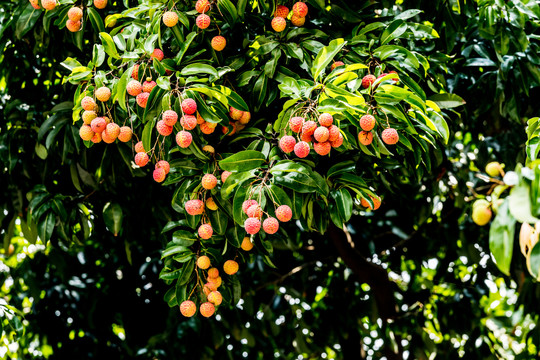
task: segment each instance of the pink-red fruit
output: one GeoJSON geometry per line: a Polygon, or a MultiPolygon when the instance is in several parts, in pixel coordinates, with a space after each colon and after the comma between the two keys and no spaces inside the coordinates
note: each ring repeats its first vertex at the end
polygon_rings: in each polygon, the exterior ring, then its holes
{"type": "Polygon", "coordinates": [[[130,127],[126,126],[122,126],[121,128],[120,126],[120,132],[118,136],[118,138],[120,141],[125,143],[126,142],[130,141],[132,137],[132,131],[130,127]]]}
{"type": "Polygon", "coordinates": [[[165,110],[162,116],[162,120],[169,126],[174,126],[178,119],[178,116],[176,112],[172,110],[165,110]]]}
{"type": "Polygon", "coordinates": [[[211,20],[209,16],[205,14],[201,14],[197,16],[196,21],[196,25],[201,29],[205,29],[209,27],[211,20]]]}
{"type": "Polygon", "coordinates": [[[282,151],[286,153],[291,153],[294,149],[295,144],[296,146],[296,141],[294,137],[289,135],[287,135],[282,137],[279,141],[279,145],[282,151]]]}
{"type": "Polygon", "coordinates": [[[189,98],[182,101],[181,106],[182,110],[185,114],[190,115],[194,114],[197,110],[197,105],[195,101],[195,100],[189,98]]]}
{"type": "Polygon", "coordinates": [[[188,214],[193,216],[202,214],[204,210],[204,202],[200,200],[196,199],[197,200],[190,200],[185,203],[185,209],[188,214]]]}
{"type": "Polygon", "coordinates": [[[221,175],[221,180],[222,184],[226,182],[224,181],[228,180],[226,179],[233,173],[228,171],[223,171],[221,175]]]}
{"type": "Polygon", "coordinates": [[[196,312],[196,305],[193,301],[189,300],[185,300],[187,301],[183,301],[180,305],[180,311],[183,316],[188,317],[192,317],[196,312]]]}
{"type": "Polygon", "coordinates": [[[278,5],[275,12],[274,13],[274,17],[278,17],[287,18],[288,14],[289,14],[289,10],[286,6],[282,5],[278,5]]]}
{"type": "Polygon", "coordinates": [[[216,51],[221,51],[225,48],[226,44],[226,39],[222,36],[216,36],[212,38],[211,43],[212,48],[216,51]]]}
{"type": "Polygon", "coordinates": [[[205,174],[202,179],[201,184],[204,189],[210,190],[214,188],[217,184],[217,178],[212,174],[205,174]]]}
{"type": "Polygon", "coordinates": [[[179,19],[177,13],[173,11],[168,11],[163,14],[163,22],[167,27],[171,27],[175,26],[178,22],[179,19]]]}
{"type": "Polygon", "coordinates": [[[270,218],[265,219],[263,223],[263,230],[268,234],[273,234],[277,232],[279,228],[279,224],[278,220],[272,217],[268,217],[270,218]]]}
{"type": "Polygon", "coordinates": [[[155,169],[162,168],[165,172],[165,174],[168,174],[170,170],[170,164],[165,160],[161,160],[157,162],[155,166],[155,169]]]}
{"type": "Polygon", "coordinates": [[[275,213],[278,220],[282,222],[287,222],[291,220],[292,218],[292,212],[291,208],[287,205],[281,205],[276,209],[275,213]]]}
{"type": "Polygon", "coordinates": [[[261,223],[258,219],[254,218],[249,218],[245,220],[244,227],[247,233],[252,235],[258,233],[260,229],[261,225],[261,223]]]}
{"type": "Polygon", "coordinates": [[[299,17],[304,17],[306,16],[308,12],[308,8],[306,4],[303,2],[298,2],[294,4],[292,10],[294,15],[298,16],[299,17]]]}
{"type": "Polygon", "coordinates": [[[319,155],[323,156],[328,155],[332,147],[330,142],[328,141],[324,141],[326,142],[316,142],[313,147],[314,147],[314,151],[319,155]]]}
{"type": "Polygon", "coordinates": [[[210,4],[208,0],[198,0],[196,3],[195,8],[197,12],[202,13],[208,12],[210,9],[210,4]]]}
{"type": "Polygon", "coordinates": [[[126,87],[126,90],[128,94],[132,96],[136,96],[140,94],[142,91],[142,85],[139,81],[135,80],[130,80],[132,81],[129,81],[126,87]]]}
{"type": "Polygon", "coordinates": [[[178,132],[176,136],[176,141],[178,145],[182,148],[188,148],[192,141],[192,134],[187,131],[181,130],[183,131],[178,132]]]}
{"type": "Polygon", "coordinates": [[[202,303],[200,307],[200,314],[205,317],[211,317],[215,312],[215,305],[209,302],[204,302],[206,303],[202,303]]]}
{"type": "Polygon", "coordinates": [[[373,75],[369,74],[369,75],[364,76],[362,80],[362,87],[366,89],[370,87],[376,79],[377,78],[373,75]]]}
{"type": "Polygon", "coordinates": [[[258,205],[258,202],[256,200],[250,199],[249,200],[245,200],[242,205],[242,208],[243,212],[247,214],[247,210],[252,206],[254,205],[258,205]]]}
{"type": "Polygon", "coordinates": [[[82,9],[78,7],[72,7],[68,12],[68,18],[73,21],[76,22],[82,19],[83,13],[82,9]]]}
{"type": "Polygon", "coordinates": [[[373,134],[369,131],[361,131],[358,135],[359,142],[363,145],[367,146],[371,144],[373,140],[373,134]]]}
{"type": "Polygon", "coordinates": [[[164,58],[164,54],[162,50],[157,48],[155,49],[154,49],[151,55],[151,58],[154,58],[160,61],[162,61],[164,58]]]}
{"type": "Polygon", "coordinates": [[[329,136],[329,131],[326,127],[322,126],[319,126],[315,131],[313,135],[316,141],[321,142],[325,142],[328,140],[329,136]]]}
{"type": "Polygon", "coordinates": [[[213,234],[213,230],[210,224],[202,224],[198,229],[198,235],[203,239],[210,239],[213,234]]]}
{"type": "Polygon", "coordinates": [[[149,158],[147,154],[148,153],[142,152],[135,154],[135,163],[140,167],[144,167],[149,162],[149,158]]]}
{"type": "Polygon", "coordinates": [[[310,148],[308,143],[304,141],[299,141],[294,147],[294,152],[296,156],[300,158],[304,158],[308,156],[310,151],[310,148]]]}
{"type": "Polygon", "coordinates": [[[360,118],[360,127],[365,131],[371,131],[374,127],[376,123],[376,120],[373,115],[367,114],[360,118]]]}
{"type": "Polygon", "coordinates": [[[387,128],[382,132],[381,137],[384,143],[389,144],[387,145],[392,145],[396,144],[399,140],[399,136],[396,129],[391,128],[387,128]]]}
{"type": "Polygon", "coordinates": [[[94,131],[96,133],[100,133],[104,131],[106,127],[107,124],[104,118],[100,117],[97,117],[91,121],[91,125],[92,131],[94,131]]]}
{"type": "Polygon", "coordinates": [[[107,5],[107,0],[94,0],[93,2],[95,7],[99,9],[104,9],[107,5]]]}
{"type": "Polygon", "coordinates": [[[207,297],[207,300],[217,306],[219,306],[222,302],[223,299],[222,296],[219,291],[216,290],[209,293],[207,297]]]}
{"type": "Polygon", "coordinates": [[[160,183],[164,181],[166,177],[166,174],[164,169],[162,168],[158,168],[153,171],[153,178],[156,182],[160,183]]]}
{"type": "Polygon", "coordinates": [[[150,94],[147,92],[143,92],[136,96],[136,101],[139,106],[143,108],[146,108],[148,99],[150,94]]]}
{"type": "Polygon", "coordinates": [[[333,122],[333,118],[331,114],[327,113],[324,113],[320,115],[318,119],[320,125],[323,126],[327,127],[331,126],[333,122]]]}
{"type": "Polygon", "coordinates": [[[66,28],[71,32],[76,32],[80,30],[81,26],[81,22],[79,21],[75,21],[68,19],[66,22],[66,28]]]}
{"type": "Polygon", "coordinates": [[[55,9],[57,3],[56,0],[42,0],[41,3],[44,9],[48,10],[52,10],[55,9]]]}
{"type": "Polygon", "coordinates": [[[280,17],[276,17],[271,21],[271,25],[275,32],[281,32],[285,29],[286,25],[286,21],[284,18],[280,17]]]}

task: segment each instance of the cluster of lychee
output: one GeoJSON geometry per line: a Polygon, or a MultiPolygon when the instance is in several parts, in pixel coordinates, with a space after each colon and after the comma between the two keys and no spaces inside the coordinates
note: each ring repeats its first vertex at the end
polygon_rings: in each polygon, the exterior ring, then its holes
{"type": "MultiPolygon", "coordinates": [[[[250,199],[243,202],[242,209],[248,217],[243,224],[246,232],[251,235],[257,234],[261,228],[261,220],[263,215],[263,211],[257,200],[250,199]]],[[[278,220],[282,222],[287,222],[291,220],[292,216],[292,211],[290,207],[286,205],[281,205],[275,209],[276,218],[269,216],[262,222],[263,231],[268,234],[275,234],[279,229],[279,224],[278,220]]]]}
{"type": "Polygon", "coordinates": [[[279,146],[283,152],[288,153],[294,152],[297,157],[304,158],[308,156],[310,152],[310,144],[314,139],[313,148],[316,153],[322,156],[328,155],[332,148],[336,148],[342,145],[344,140],[343,136],[337,126],[333,124],[333,118],[331,114],[327,113],[322,113],[318,118],[318,123],[312,120],[305,120],[305,118],[297,116],[290,119],[288,124],[288,128],[299,137],[299,142],[293,135],[285,135],[279,141],[279,146]]]}
{"type": "MultiPolygon", "coordinates": [[[[372,131],[374,128],[377,122],[374,116],[370,114],[365,114],[360,119],[360,126],[362,130],[358,135],[358,139],[361,144],[367,146],[371,144],[373,140],[373,135],[372,131]]],[[[399,135],[396,129],[388,127],[381,132],[381,138],[383,142],[389,145],[395,145],[399,140],[399,135]]]]}
{"type": "Polygon", "coordinates": [[[229,129],[227,126],[223,126],[222,129],[223,134],[230,136],[240,131],[248,124],[251,119],[251,113],[248,111],[242,111],[230,106],[229,116],[233,120],[228,123],[233,129],[229,129]]]}
{"type": "MultiPolygon", "coordinates": [[[[274,31],[281,32],[285,29],[287,24],[286,21],[290,13],[289,8],[283,5],[278,5],[274,13],[274,17],[271,22],[271,25],[274,31]]],[[[290,19],[291,23],[295,26],[299,27],[304,25],[306,20],[306,16],[308,12],[308,6],[303,2],[296,2],[293,6],[292,11],[292,15],[290,19]]]]}
{"type": "MultiPolygon", "coordinates": [[[[196,18],[196,25],[199,29],[204,30],[208,28],[211,23],[211,17],[206,13],[210,11],[211,7],[209,0],[198,0],[195,5],[195,9],[199,14],[196,18]]],[[[212,48],[216,51],[221,51],[225,48],[226,44],[226,38],[220,35],[212,37],[211,44],[212,48]]],[[[165,14],[163,19],[164,23],[168,26],[174,26],[178,20],[176,16],[176,22],[173,23],[174,15],[168,14],[170,12],[167,12],[168,16],[167,22],[165,22],[165,14]],[[169,25],[169,23],[172,24],[174,25],[169,25]]]]}
{"type": "MultiPolygon", "coordinates": [[[[164,181],[166,177],[170,170],[170,164],[165,160],[159,160],[156,164],[153,173],[153,178],[156,182],[160,183],[164,181]]],[[[134,161],[137,166],[142,167],[146,166],[150,159],[148,153],[144,148],[142,141],[140,141],[135,144],[134,148],[136,153],[134,161]]]]}
{"type": "MultiPolygon", "coordinates": [[[[202,303],[199,308],[201,315],[205,317],[210,317],[216,312],[216,306],[218,306],[222,303],[223,299],[221,294],[218,290],[222,283],[222,279],[219,275],[219,270],[214,267],[210,268],[211,264],[211,260],[208,256],[204,255],[197,258],[197,267],[203,270],[208,269],[207,273],[206,282],[202,289],[206,301],[202,303]]],[[[185,300],[180,305],[180,311],[183,316],[188,317],[195,315],[197,307],[194,301],[190,300],[185,300]]],[[[226,260],[223,266],[224,272],[229,275],[234,275],[239,269],[239,264],[233,260],[226,260]]]]}
{"type": "MultiPolygon", "coordinates": [[[[83,124],[79,130],[80,138],[86,141],[91,141],[94,143],[98,143],[102,141],[109,144],[114,143],[116,139],[120,140],[122,142],[127,142],[131,140],[132,136],[132,129],[128,126],[123,126],[121,127],[106,116],[98,116],[99,107],[93,97],[85,96],[81,102],[81,107],[85,110],[82,115],[83,124]]],[[[94,95],[96,99],[102,102],[106,102],[110,99],[111,93],[110,89],[104,86],[95,90],[94,95]]]]}
{"type": "MultiPolygon", "coordinates": [[[[66,27],[69,31],[74,32],[78,32],[81,28],[81,21],[83,14],[83,10],[79,7],[72,7],[68,12],[68,19],[66,22],[66,27]]],[[[29,0],[32,7],[37,10],[42,8],[50,11],[55,9],[58,3],[58,0],[41,0],[41,7],[40,4],[40,0],[29,0]]],[[[108,0],[94,0],[93,2],[95,7],[98,9],[104,9],[107,5],[108,0]]]]}

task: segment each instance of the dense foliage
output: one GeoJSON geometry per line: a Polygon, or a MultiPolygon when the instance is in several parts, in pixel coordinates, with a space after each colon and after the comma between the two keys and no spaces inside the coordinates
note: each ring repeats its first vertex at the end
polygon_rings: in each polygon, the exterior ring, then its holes
{"type": "MultiPolygon", "coordinates": [[[[227,358],[362,358],[375,359],[532,358],[540,345],[536,303],[540,262],[536,229],[538,213],[538,118],[538,104],[534,101],[540,81],[537,32],[540,8],[534,1],[457,1],[358,2],[311,0],[303,26],[291,12],[282,31],[276,31],[274,1],[218,0],[209,8],[210,26],[202,30],[194,1],[77,2],[60,0],[53,10],[34,9],[37,2],[0,1],[0,161],[3,169],[0,219],[4,248],[1,256],[3,332],[0,354],[14,358],[55,358],[84,354],[94,358],[227,358]],[[195,264],[205,254],[219,271],[223,301],[211,318],[181,316],[178,305],[189,299],[199,305],[207,301],[208,272],[195,264]],[[85,97],[96,103],[87,108],[134,133],[126,143],[104,135],[83,142],[85,97]],[[260,220],[279,218],[249,237],[243,202],[255,199],[264,213],[260,220]],[[494,218],[489,226],[479,227],[470,219],[479,198],[494,218]],[[284,140],[311,143],[310,155],[288,150],[284,140]],[[135,79],[151,87],[145,100],[132,94],[135,79]],[[179,117],[170,130],[160,125],[164,112],[173,110],[179,117]],[[80,25],[69,23],[68,13],[76,4],[84,11],[80,25]],[[190,216],[188,200],[204,200],[204,213],[190,216]],[[300,117],[319,133],[313,137],[289,120],[300,117]],[[234,276],[222,271],[226,260],[238,261],[240,269],[234,276]],[[165,25],[163,14],[173,10],[180,20],[172,27],[165,25]],[[164,159],[171,165],[165,179],[153,166],[164,159]],[[497,161],[505,164],[503,171],[485,173],[486,164],[497,161]],[[283,222],[277,207],[290,206],[293,220],[283,222]],[[373,115],[375,128],[365,131],[361,117],[373,115]],[[144,166],[135,144],[140,140],[149,162],[144,166]],[[382,133],[389,128],[397,130],[399,140],[395,143],[382,133]],[[187,98],[195,100],[197,113],[182,105],[187,98]],[[227,39],[223,50],[216,49],[216,35],[227,39]],[[332,125],[324,126],[320,114],[332,114],[332,125]],[[111,96],[103,98],[98,89],[108,87],[111,96]],[[200,225],[211,224],[212,236],[200,225]],[[327,130],[336,138],[325,142],[327,130]],[[197,124],[188,124],[191,112],[197,124]],[[245,241],[255,246],[246,252],[245,241]]],[[[47,7],[52,0],[37,3],[47,7]]]]}

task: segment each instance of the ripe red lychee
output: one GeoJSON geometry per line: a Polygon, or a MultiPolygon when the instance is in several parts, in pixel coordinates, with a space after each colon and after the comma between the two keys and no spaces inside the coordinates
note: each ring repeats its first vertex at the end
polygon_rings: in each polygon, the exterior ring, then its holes
{"type": "Polygon", "coordinates": [[[276,209],[275,213],[278,220],[282,222],[287,222],[291,220],[292,218],[292,212],[291,208],[287,205],[281,205],[276,209]]]}
{"type": "Polygon", "coordinates": [[[169,126],[174,126],[176,123],[178,119],[178,116],[176,112],[172,110],[165,110],[162,116],[162,120],[169,126]]]}
{"type": "Polygon", "coordinates": [[[279,224],[278,220],[272,217],[269,217],[265,219],[263,223],[263,230],[268,234],[273,234],[277,232],[279,228],[279,224]]]}
{"type": "Polygon", "coordinates": [[[71,7],[67,14],[69,19],[75,22],[76,22],[82,19],[83,13],[82,9],[79,7],[71,7]]]}
{"type": "Polygon", "coordinates": [[[99,133],[103,132],[105,129],[107,124],[104,118],[100,117],[97,117],[91,121],[91,127],[93,132],[99,133]]]}
{"type": "Polygon", "coordinates": [[[288,14],[289,14],[289,10],[286,6],[282,5],[278,5],[274,13],[274,17],[278,17],[287,18],[288,14]]]}
{"type": "Polygon", "coordinates": [[[106,125],[106,129],[107,133],[110,138],[115,139],[119,136],[120,132],[120,127],[116,123],[112,123],[112,122],[106,125]]]}
{"type": "Polygon", "coordinates": [[[97,105],[96,104],[93,98],[89,96],[85,96],[81,101],[81,105],[84,110],[90,111],[94,111],[97,105]]]}
{"type": "Polygon", "coordinates": [[[191,317],[196,313],[197,307],[196,309],[196,305],[193,301],[189,300],[185,300],[187,301],[183,301],[180,305],[180,311],[183,316],[187,317],[191,317]]]}
{"type": "Polygon", "coordinates": [[[87,111],[85,110],[82,115],[82,117],[84,124],[90,125],[91,121],[97,117],[97,115],[95,111],[87,111]]]}
{"type": "Polygon", "coordinates": [[[201,13],[205,13],[209,11],[210,9],[210,4],[208,0],[198,0],[196,3],[195,8],[197,12],[201,13]]]}
{"type": "Polygon", "coordinates": [[[95,7],[99,9],[104,9],[107,5],[107,0],[94,0],[93,2],[95,7]]]}
{"type": "Polygon", "coordinates": [[[306,18],[304,17],[300,17],[294,14],[293,14],[291,18],[291,22],[294,26],[299,27],[303,26],[305,24],[306,18]]]}
{"type": "Polygon", "coordinates": [[[146,108],[148,99],[150,94],[147,92],[143,92],[136,96],[136,101],[139,106],[143,108],[146,108]]]}
{"type": "Polygon", "coordinates": [[[342,133],[341,135],[341,131],[338,135],[338,138],[334,141],[331,142],[331,147],[335,148],[340,147],[343,143],[344,139],[342,133]]]}
{"type": "Polygon", "coordinates": [[[39,0],[29,0],[29,1],[33,8],[37,10],[40,9],[39,0]]]}
{"type": "Polygon", "coordinates": [[[91,140],[94,143],[98,143],[102,141],[102,138],[101,133],[94,133],[94,135],[91,140]]]}
{"type": "Polygon", "coordinates": [[[187,131],[181,130],[183,131],[179,131],[176,136],[176,141],[178,145],[182,148],[188,148],[192,141],[192,134],[187,131]]]}
{"type": "Polygon", "coordinates": [[[338,67],[341,66],[346,65],[341,61],[338,61],[334,62],[331,66],[331,70],[333,70],[338,67]]]}
{"type": "Polygon", "coordinates": [[[279,141],[279,146],[283,152],[287,153],[291,153],[294,149],[295,144],[296,146],[296,141],[294,137],[289,135],[287,135],[282,137],[279,141]]]}
{"type": "Polygon", "coordinates": [[[132,71],[131,77],[136,80],[138,80],[138,74],[139,66],[140,66],[139,64],[135,64],[132,71]]]}
{"type": "Polygon", "coordinates": [[[302,117],[292,117],[289,121],[289,126],[292,131],[296,133],[300,132],[302,128],[304,122],[304,118],[302,117]]]}
{"type": "Polygon", "coordinates": [[[244,238],[241,244],[241,248],[245,251],[249,251],[253,248],[253,244],[250,239],[249,237],[244,237],[244,238]]]}
{"type": "Polygon", "coordinates": [[[384,143],[389,144],[387,145],[392,145],[396,144],[399,140],[399,136],[396,129],[391,128],[387,128],[382,132],[381,137],[384,143]]]}
{"type": "Polygon", "coordinates": [[[130,127],[126,126],[122,126],[121,128],[120,126],[120,132],[118,136],[118,139],[122,142],[127,142],[131,140],[132,136],[132,131],[130,127]]]}
{"type": "Polygon", "coordinates": [[[159,134],[163,136],[168,136],[173,132],[173,128],[172,126],[168,126],[163,120],[159,120],[156,125],[156,128],[159,134]]]}
{"type": "Polygon", "coordinates": [[[127,93],[132,96],[136,96],[140,94],[142,91],[142,86],[140,82],[136,80],[132,80],[127,83],[126,88],[127,93]]]}
{"type": "Polygon", "coordinates": [[[322,126],[318,126],[320,127],[317,127],[313,135],[316,141],[321,142],[325,142],[328,140],[329,136],[329,131],[326,127],[322,126]]]}
{"type": "Polygon", "coordinates": [[[236,261],[232,260],[228,260],[224,263],[223,268],[225,273],[229,275],[234,275],[239,269],[239,265],[236,261]]]}
{"type": "Polygon", "coordinates": [[[209,27],[211,20],[209,16],[205,14],[201,14],[197,16],[196,21],[196,25],[201,29],[205,29],[209,27]]]}
{"type": "Polygon", "coordinates": [[[142,85],[142,91],[145,92],[150,93],[152,90],[157,84],[155,81],[151,80],[151,78],[147,78],[147,79],[142,85]]]}
{"type": "Polygon", "coordinates": [[[261,223],[258,219],[254,218],[249,218],[245,220],[244,227],[247,233],[252,235],[258,233],[260,229],[261,225],[261,223]]]}
{"type": "Polygon", "coordinates": [[[302,127],[302,133],[306,135],[313,135],[315,131],[317,128],[317,124],[313,121],[309,120],[304,123],[302,127]]]}
{"type": "Polygon", "coordinates": [[[165,171],[165,174],[168,174],[170,170],[170,163],[165,160],[161,160],[157,162],[155,166],[155,169],[161,168],[162,169],[165,171]]]}
{"type": "Polygon", "coordinates": [[[208,271],[208,281],[211,281],[211,279],[215,279],[219,277],[219,270],[216,268],[210,268],[208,271]]]}
{"type": "Polygon", "coordinates": [[[82,140],[88,141],[91,140],[95,133],[94,132],[89,125],[85,124],[83,124],[79,130],[79,134],[82,140]]]}
{"type": "Polygon", "coordinates": [[[374,207],[372,208],[368,201],[363,198],[361,200],[361,205],[372,210],[377,210],[381,205],[381,199],[378,197],[374,197],[370,195],[369,196],[374,203],[374,207]]]}
{"type": "Polygon", "coordinates": [[[134,147],[136,153],[143,152],[145,152],[145,149],[143,147],[143,143],[144,142],[140,141],[136,143],[134,147]]]}
{"type": "Polygon", "coordinates": [[[203,118],[198,112],[196,117],[197,119],[197,124],[201,124],[205,122],[204,118],[203,118]]]}
{"type": "Polygon", "coordinates": [[[333,123],[333,118],[331,114],[327,113],[322,113],[324,114],[320,114],[318,119],[319,123],[321,126],[330,127],[333,123]]]}
{"type": "Polygon", "coordinates": [[[197,265],[199,268],[204,270],[209,268],[211,264],[210,258],[208,256],[204,255],[202,256],[200,256],[197,260],[197,265]]]}
{"type": "Polygon", "coordinates": [[[66,28],[71,32],[76,32],[80,30],[81,28],[81,21],[75,21],[68,19],[66,22],[66,28]]]}
{"type": "Polygon", "coordinates": [[[183,128],[187,130],[191,130],[195,128],[197,124],[197,121],[195,116],[191,115],[185,115],[183,116],[182,117],[180,123],[183,128]]]}
{"type": "Polygon", "coordinates": [[[376,123],[376,121],[375,117],[369,114],[366,114],[360,118],[360,127],[365,131],[371,131],[374,127],[376,123]]]}
{"type": "Polygon", "coordinates": [[[41,3],[44,9],[49,10],[54,10],[56,6],[57,3],[56,0],[42,0],[41,3]]]}
{"type": "Polygon", "coordinates": [[[246,212],[247,216],[251,218],[256,218],[260,219],[261,218],[263,214],[262,210],[259,205],[253,205],[249,207],[246,212]]]}
{"type": "Polygon", "coordinates": [[[303,2],[298,2],[294,4],[292,10],[294,15],[301,17],[305,17],[306,16],[308,12],[308,8],[306,4],[303,2]]]}
{"type": "Polygon", "coordinates": [[[360,133],[359,131],[358,138],[359,142],[364,145],[367,146],[371,144],[373,140],[373,136],[372,132],[368,131],[361,131],[360,133]]]}
{"type": "Polygon", "coordinates": [[[205,302],[200,305],[200,314],[205,317],[211,317],[215,312],[215,305],[209,302],[205,302]]]}
{"type": "Polygon", "coordinates": [[[240,125],[241,124],[245,124],[249,123],[249,122],[251,118],[251,113],[247,111],[245,112],[243,112],[242,116],[239,120],[240,125]]]}
{"type": "Polygon", "coordinates": [[[197,199],[195,200],[190,200],[185,203],[185,209],[188,214],[193,216],[202,214],[204,211],[204,205],[203,201],[197,199]]]}
{"type": "Polygon", "coordinates": [[[177,13],[173,11],[168,11],[163,14],[163,22],[167,27],[171,27],[175,26],[178,22],[179,18],[177,13]]]}
{"type": "Polygon", "coordinates": [[[229,115],[233,120],[237,120],[236,121],[240,120],[244,112],[235,108],[231,106],[230,107],[229,115]]]}
{"type": "Polygon", "coordinates": [[[140,167],[144,167],[149,162],[149,158],[146,152],[140,152],[135,155],[135,163],[140,167]]]}
{"type": "Polygon", "coordinates": [[[314,143],[314,146],[313,146],[316,153],[322,156],[328,155],[332,147],[331,148],[331,143],[328,141],[324,142],[318,142],[314,143]]]}
{"type": "Polygon", "coordinates": [[[222,302],[223,299],[222,296],[219,291],[216,290],[209,293],[207,297],[207,300],[217,306],[219,306],[222,302]]]}
{"type": "Polygon", "coordinates": [[[217,179],[213,174],[209,174],[209,173],[204,175],[201,181],[201,184],[204,189],[210,190],[214,188],[217,184],[217,179]]]}
{"type": "Polygon", "coordinates": [[[216,291],[218,286],[217,285],[215,282],[211,282],[209,281],[203,286],[203,290],[206,296],[207,295],[212,291],[216,291]]]}
{"type": "Polygon", "coordinates": [[[164,169],[162,168],[158,168],[153,171],[153,178],[156,182],[160,183],[164,181],[166,177],[166,174],[164,169]]]}
{"type": "Polygon", "coordinates": [[[294,150],[295,155],[300,158],[304,158],[308,156],[310,151],[310,148],[308,143],[304,141],[300,141],[295,145],[294,150]]]}
{"type": "Polygon", "coordinates": [[[369,75],[364,76],[362,80],[362,87],[366,89],[370,87],[376,79],[377,78],[373,75],[369,74],[369,75]]]}
{"type": "Polygon", "coordinates": [[[300,140],[308,143],[308,144],[312,142],[313,140],[313,136],[311,135],[303,134],[300,136],[300,140]]]}
{"type": "Polygon", "coordinates": [[[197,110],[197,106],[196,101],[190,98],[187,98],[182,101],[181,106],[182,110],[185,114],[190,115],[194,114],[197,110]]]}
{"type": "Polygon", "coordinates": [[[102,135],[102,139],[105,143],[110,144],[111,144],[117,139],[115,138],[114,138],[108,134],[107,129],[106,129],[100,134],[102,135]]]}
{"type": "Polygon", "coordinates": [[[162,61],[164,58],[164,54],[162,50],[157,48],[155,49],[154,49],[151,55],[151,58],[154,58],[160,61],[162,61]]]}
{"type": "Polygon", "coordinates": [[[245,200],[242,205],[242,208],[243,212],[247,214],[247,210],[253,205],[258,205],[258,202],[256,200],[250,199],[249,200],[245,200]]]}
{"type": "Polygon", "coordinates": [[[228,171],[223,171],[221,175],[221,180],[222,184],[226,182],[224,181],[228,180],[226,179],[233,173],[228,171]]]}
{"type": "Polygon", "coordinates": [[[286,21],[284,18],[280,17],[274,17],[271,22],[271,25],[275,32],[281,32],[285,29],[286,25],[286,21]]]}
{"type": "Polygon", "coordinates": [[[213,233],[213,230],[210,224],[202,224],[198,229],[198,235],[203,239],[210,239],[213,233]]]}
{"type": "Polygon", "coordinates": [[[339,129],[336,125],[332,125],[328,128],[329,132],[329,136],[328,140],[330,141],[334,141],[338,139],[340,133],[339,129]]]}
{"type": "Polygon", "coordinates": [[[211,43],[212,48],[217,51],[221,51],[225,48],[226,44],[226,39],[222,36],[216,36],[212,38],[211,43]]]}
{"type": "Polygon", "coordinates": [[[211,127],[210,124],[210,123],[205,122],[199,125],[200,129],[203,134],[211,134],[215,131],[215,127],[211,127]]]}

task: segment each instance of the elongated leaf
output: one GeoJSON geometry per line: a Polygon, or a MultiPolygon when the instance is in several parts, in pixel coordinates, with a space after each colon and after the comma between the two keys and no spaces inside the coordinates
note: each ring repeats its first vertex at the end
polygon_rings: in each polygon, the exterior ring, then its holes
{"type": "Polygon", "coordinates": [[[224,170],[234,172],[242,172],[251,170],[260,167],[265,161],[265,156],[261,152],[253,150],[245,150],[230,156],[224,159],[219,162],[219,166],[224,170]]]}
{"type": "Polygon", "coordinates": [[[459,96],[455,94],[445,93],[443,94],[436,94],[429,97],[429,101],[430,100],[436,103],[441,109],[445,109],[458,107],[464,105],[465,105],[466,102],[459,96]]]}
{"type": "Polygon", "coordinates": [[[490,228],[489,247],[497,266],[504,274],[509,275],[510,265],[513,252],[514,235],[516,220],[512,215],[509,208],[509,200],[505,199],[503,203],[499,208],[498,213],[492,223],[490,228]]]}
{"type": "Polygon", "coordinates": [[[117,51],[116,46],[112,38],[109,34],[105,32],[100,32],[102,33],[99,33],[100,38],[104,47],[105,52],[110,56],[116,59],[120,58],[117,51]]]}
{"type": "Polygon", "coordinates": [[[121,230],[123,217],[123,211],[121,207],[118,203],[112,203],[108,202],[104,207],[103,214],[105,224],[110,232],[117,236],[121,230]]]}
{"type": "Polygon", "coordinates": [[[381,35],[380,39],[381,45],[384,45],[393,40],[401,36],[407,29],[407,25],[403,20],[399,19],[393,22],[385,29],[381,35]]]}
{"type": "Polygon", "coordinates": [[[314,80],[317,80],[324,70],[329,64],[333,59],[338,52],[345,46],[346,42],[343,38],[339,38],[331,41],[328,46],[322,48],[313,62],[311,69],[311,73],[314,80]]]}
{"type": "Polygon", "coordinates": [[[33,28],[35,24],[43,12],[42,10],[38,10],[33,8],[29,2],[25,9],[18,19],[16,24],[15,31],[15,36],[20,39],[29,31],[33,28]]]}
{"type": "Polygon", "coordinates": [[[207,74],[212,75],[216,77],[219,77],[218,71],[212,66],[207,64],[199,63],[195,63],[186,66],[180,71],[181,75],[185,76],[194,75],[207,74]]]}

